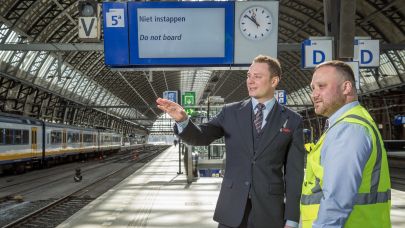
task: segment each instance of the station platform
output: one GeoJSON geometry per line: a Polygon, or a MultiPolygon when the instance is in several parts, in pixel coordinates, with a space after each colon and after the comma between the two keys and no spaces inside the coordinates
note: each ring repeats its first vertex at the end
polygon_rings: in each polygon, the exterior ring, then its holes
{"type": "MultiPolygon", "coordinates": [[[[178,175],[178,148],[171,147],[152,161],[107,192],[73,215],[57,228],[78,227],[94,228],[97,227],[133,227],[164,228],[171,227],[180,228],[184,227],[201,228],[213,228],[217,227],[217,223],[212,219],[222,179],[217,177],[208,177],[200,178],[195,182],[188,184],[186,178],[186,174],[178,175]]],[[[392,205],[391,216],[393,228],[405,227],[405,192],[392,190],[392,205]]]]}
{"type": "Polygon", "coordinates": [[[212,218],[220,188],[222,178],[216,177],[211,178],[207,177],[197,179],[199,180],[188,185],[185,174],[178,175],[178,148],[172,146],[146,165],[110,190],[95,200],[61,224],[58,227],[145,227],[172,227],[179,228],[183,227],[206,228],[212,228],[217,227],[217,224],[212,218]]]}

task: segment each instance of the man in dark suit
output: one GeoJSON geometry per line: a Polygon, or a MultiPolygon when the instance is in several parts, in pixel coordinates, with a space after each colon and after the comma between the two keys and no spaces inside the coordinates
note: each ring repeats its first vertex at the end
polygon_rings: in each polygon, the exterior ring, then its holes
{"type": "Polygon", "coordinates": [[[268,56],[259,55],[255,58],[247,73],[247,86],[250,99],[243,101],[225,105],[219,114],[208,122],[197,126],[190,120],[182,107],[175,103],[158,97],[157,102],[159,108],[167,113],[176,121],[175,132],[185,142],[192,145],[208,145],[217,138],[225,137],[226,151],[227,155],[225,175],[223,181],[214,216],[214,220],[218,222],[220,228],[234,227],[267,228],[298,227],[299,215],[299,204],[304,168],[304,151],[302,119],[298,114],[279,104],[274,97],[274,92],[281,78],[281,68],[278,61],[268,56]]]}

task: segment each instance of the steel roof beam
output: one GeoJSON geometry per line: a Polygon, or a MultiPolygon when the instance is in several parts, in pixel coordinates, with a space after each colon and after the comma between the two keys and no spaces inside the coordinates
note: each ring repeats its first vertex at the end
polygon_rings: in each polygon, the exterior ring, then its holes
{"type": "MultiPolygon", "coordinates": [[[[48,43],[29,43],[27,44],[0,44],[0,50],[5,51],[52,51],[56,52],[61,51],[104,51],[104,43],[56,43],[52,44],[48,43]]],[[[301,43],[278,43],[278,52],[298,51],[297,52],[301,51],[301,43]]],[[[380,50],[401,50],[405,49],[405,43],[380,43],[380,50]]]]}
{"type": "Polygon", "coordinates": [[[0,46],[0,50],[7,51],[56,51],[54,52],[61,51],[102,51],[104,50],[103,43],[53,43],[55,44],[47,43],[30,43],[26,44],[1,44],[0,46]]]}

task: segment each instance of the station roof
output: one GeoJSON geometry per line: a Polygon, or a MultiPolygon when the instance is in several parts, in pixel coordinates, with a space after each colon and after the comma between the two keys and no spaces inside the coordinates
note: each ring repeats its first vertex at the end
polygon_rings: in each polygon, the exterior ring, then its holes
{"type": "MultiPolygon", "coordinates": [[[[9,78],[57,95],[68,101],[70,106],[80,105],[99,110],[111,115],[134,122],[141,126],[150,126],[162,113],[155,105],[155,100],[167,90],[196,91],[198,104],[203,104],[209,96],[222,96],[226,103],[248,98],[245,80],[246,70],[179,69],[163,70],[127,71],[113,70],[105,66],[102,42],[93,44],[83,44],[78,37],[78,0],[49,0],[45,1],[23,0],[2,0],[0,7],[0,70],[1,78],[9,78]]],[[[402,0],[356,0],[355,36],[367,36],[380,40],[382,48],[379,69],[361,69],[360,89],[362,94],[374,93],[383,90],[403,90],[405,77],[405,22],[404,18],[405,8],[402,0]]],[[[301,54],[297,45],[310,36],[325,36],[323,0],[280,0],[278,44],[286,46],[277,53],[283,69],[282,79],[278,88],[286,90],[288,97],[288,105],[298,107],[312,106],[309,87],[312,71],[300,69],[301,54]]]]}

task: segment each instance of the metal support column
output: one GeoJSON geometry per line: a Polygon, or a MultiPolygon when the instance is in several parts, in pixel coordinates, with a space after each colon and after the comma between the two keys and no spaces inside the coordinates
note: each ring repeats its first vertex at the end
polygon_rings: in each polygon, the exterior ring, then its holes
{"type": "Polygon", "coordinates": [[[183,172],[181,172],[181,147],[182,149],[181,143],[181,139],[178,139],[178,144],[179,148],[178,153],[179,151],[179,160],[178,158],[179,166],[179,170],[178,170],[177,174],[183,174],[183,172]]]}
{"type": "Polygon", "coordinates": [[[340,29],[338,38],[339,42],[338,47],[339,49],[337,57],[338,59],[352,61],[354,52],[353,44],[354,46],[355,26],[356,5],[356,1],[348,0],[340,0],[341,5],[340,6],[340,29]]]}

